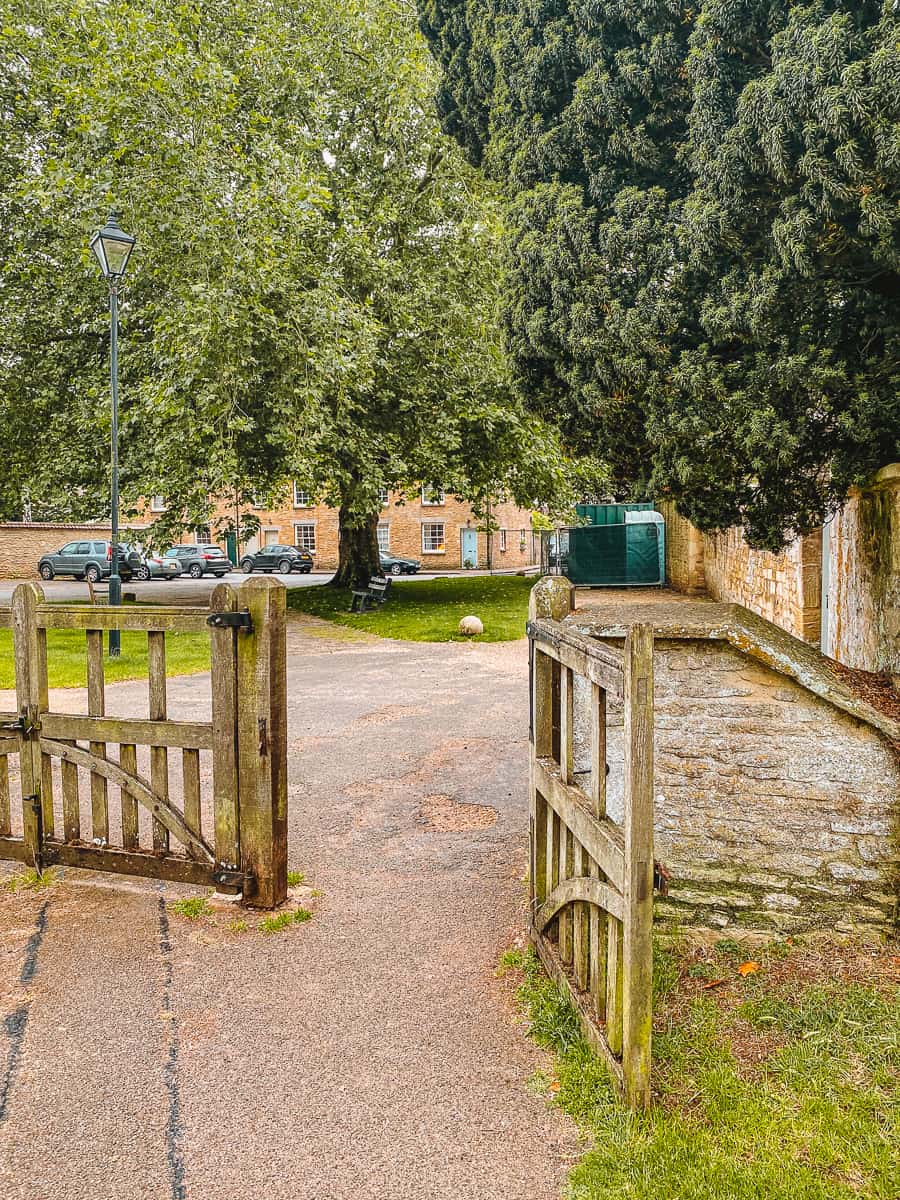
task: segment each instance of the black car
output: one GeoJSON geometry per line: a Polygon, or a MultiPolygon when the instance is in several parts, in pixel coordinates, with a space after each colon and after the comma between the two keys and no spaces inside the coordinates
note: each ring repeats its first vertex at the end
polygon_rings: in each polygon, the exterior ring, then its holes
{"type": "Polygon", "coordinates": [[[177,557],[183,571],[195,580],[208,573],[220,578],[232,569],[232,564],[220,547],[210,544],[200,544],[198,545],[181,545],[170,548],[166,553],[166,557],[177,557]]]}
{"type": "Polygon", "coordinates": [[[290,545],[266,545],[255,553],[246,555],[241,559],[241,568],[247,575],[255,571],[284,574],[293,573],[310,573],[313,566],[313,558],[311,553],[305,550],[300,550],[290,545]]]}
{"type": "MultiPolygon", "coordinates": [[[[66,544],[58,550],[42,556],[38,564],[38,571],[42,579],[51,580],[58,575],[66,575],[86,579],[95,583],[110,576],[112,563],[112,546],[108,540],[80,540],[66,544]]],[[[131,580],[132,575],[142,562],[141,556],[127,544],[119,543],[119,574],[124,581],[131,580]]]]}
{"type": "Polygon", "coordinates": [[[397,576],[405,574],[412,575],[417,573],[421,567],[421,563],[414,559],[394,556],[383,553],[380,556],[382,574],[397,576]]]}

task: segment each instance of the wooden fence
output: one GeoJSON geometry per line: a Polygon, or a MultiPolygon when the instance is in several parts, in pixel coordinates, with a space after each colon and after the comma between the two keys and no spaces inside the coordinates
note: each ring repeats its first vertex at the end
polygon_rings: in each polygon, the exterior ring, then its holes
{"type": "Polygon", "coordinates": [[[40,868],[55,864],[209,885],[242,895],[253,906],[274,907],[286,897],[287,849],[285,599],[283,585],[269,579],[253,579],[236,589],[220,583],[212,593],[210,609],[128,605],[120,608],[46,603],[42,589],[33,583],[17,586],[9,609],[0,609],[0,628],[12,627],[17,711],[0,713],[0,855],[40,868]],[[172,720],[167,712],[166,637],[186,631],[210,636],[209,721],[172,720]],[[107,716],[104,633],[111,629],[144,633],[147,647],[147,717],[107,716]],[[86,667],[85,712],[52,711],[49,701],[47,632],[51,630],[83,631],[86,667]]]}
{"type": "Polygon", "coordinates": [[[607,1059],[615,1079],[630,1105],[641,1109],[649,1104],[652,1008],[653,818],[653,636],[648,626],[636,625],[628,633],[622,653],[573,631],[554,619],[529,621],[532,706],[531,783],[531,937],[537,952],[554,981],[571,996],[588,1039],[607,1059]],[[624,818],[621,826],[607,817],[607,697],[619,699],[624,707],[624,818]],[[575,771],[575,719],[590,750],[590,770],[575,771]],[[579,702],[576,715],[576,676],[579,702]]]}

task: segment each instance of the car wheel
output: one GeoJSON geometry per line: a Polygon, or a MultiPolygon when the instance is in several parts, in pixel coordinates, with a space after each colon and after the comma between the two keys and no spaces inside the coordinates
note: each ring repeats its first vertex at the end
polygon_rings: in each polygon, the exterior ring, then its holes
{"type": "Polygon", "coordinates": [[[279,561],[278,568],[279,573],[290,573],[291,569],[291,561],[286,558],[279,561]]]}
{"type": "Polygon", "coordinates": [[[148,581],[151,577],[151,573],[149,567],[146,565],[142,565],[135,568],[132,576],[135,581],[148,581]]]}
{"type": "Polygon", "coordinates": [[[199,563],[195,563],[190,566],[188,573],[191,578],[196,580],[202,578],[203,572],[203,568],[199,563]]]}
{"type": "Polygon", "coordinates": [[[394,564],[390,570],[391,575],[395,576],[399,576],[403,574],[403,567],[399,564],[394,564]]]}
{"type": "Polygon", "coordinates": [[[241,563],[241,570],[246,574],[251,574],[254,568],[252,560],[246,557],[241,563]]]}
{"type": "Polygon", "coordinates": [[[101,580],[101,572],[99,567],[91,563],[86,569],[84,575],[85,580],[95,584],[101,580]]]}
{"type": "Polygon", "coordinates": [[[310,574],[312,569],[310,565],[306,567],[301,569],[303,574],[310,574]]]}
{"type": "Polygon", "coordinates": [[[41,578],[48,581],[54,579],[54,572],[50,564],[44,563],[39,568],[39,574],[41,578]]]}

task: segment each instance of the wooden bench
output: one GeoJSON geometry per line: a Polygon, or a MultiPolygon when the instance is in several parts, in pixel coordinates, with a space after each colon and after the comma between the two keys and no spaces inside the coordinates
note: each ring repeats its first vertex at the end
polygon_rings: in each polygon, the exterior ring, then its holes
{"type": "Polygon", "coordinates": [[[352,590],[351,612],[365,613],[370,607],[383,605],[388,598],[391,586],[391,579],[375,576],[370,579],[368,584],[365,588],[352,590]]]}

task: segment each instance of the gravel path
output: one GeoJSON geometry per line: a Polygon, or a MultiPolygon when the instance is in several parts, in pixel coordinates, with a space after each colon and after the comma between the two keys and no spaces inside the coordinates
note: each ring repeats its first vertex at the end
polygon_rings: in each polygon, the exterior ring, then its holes
{"type": "MultiPolygon", "coordinates": [[[[292,626],[289,677],[290,861],[319,892],[312,921],[278,934],[229,930],[230,914],[195,923],[174,915],[163,902],[179,890],[72,873],[49,892],[0,896],[0,1064],[0,1195],[11,1200],[258,1200],[553,1200],[577,1148],[574,1132],[526,1083],[545,1058],[526,1038],[505,983],[493,974],[498,956],[522,930],[527,823],[527,645],[412,645],[379,641],[329,642],[297,624],[292,626]]],[[[206,676],[171,681],[172,715],[204,715],[206,676]]],[[[146,701],[139,684],[110,687],[111,710],[140,714],[146,701]]]]}

